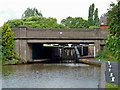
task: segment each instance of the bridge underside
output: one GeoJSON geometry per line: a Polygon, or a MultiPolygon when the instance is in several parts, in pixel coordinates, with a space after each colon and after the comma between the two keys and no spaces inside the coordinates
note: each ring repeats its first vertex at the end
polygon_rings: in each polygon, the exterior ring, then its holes
{"type": "MultiPolygon", "coordinates": [[[[22,40],[24,39],[20,40],[15,40],[16,51],[19,56],[23,57],[26,61],[27,63],[27,61],[31,61],[32,60],[32,56],[34,55],[32,55],[34,51],[33,52],[32,46],[33,48],[33,45],[37,44],[41,45],[39,44],[94,44],[95,46],[95,55],[97,55],[98,51],[99,50],[104,48],[103,44],[104,40],[33,40],[35,39],[29,40],[24,40],[26,39],[22,40]]],[[[35,46],[36,48],[34,49],[38,49],[40,48],[35,46]]],[[[41,54],[39,52],[36,53],[41,54]]]]}

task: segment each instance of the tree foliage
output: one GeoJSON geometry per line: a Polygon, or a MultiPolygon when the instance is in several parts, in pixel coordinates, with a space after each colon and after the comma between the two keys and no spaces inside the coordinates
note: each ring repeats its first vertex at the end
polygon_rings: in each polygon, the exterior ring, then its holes
{"type": "Polygon", "coordinates": [[[57,23],[57,19],[55,18],[49,18],[51,17],[47,18],[38,16],[34,16],[32,17],[28,17],[20,19],[12,20],[7,21],[6,23],[9,24],[10,28],[15,28],[21,25],[24,25],[28,27],[29,28],[64,28],[66,27],[62,25],[57,23]]]}
{"type": "Polygon", "coordinates": [[[14,56],[14,37],[13,33],[7,24],[4,24],[2,28],[2,60],[6,61],[11,60],[12,60],[12,59],[14,56]]]}
{"type": "Polygon", "coordinates": [[[35,16],[43,16],[41,12],[40,12],[35,8],[27,8],[27,10],[25,10],[22,16],[22,18],[35,16]]]}
{"type": "Polygon", "coordinates": [[[22,25],[23,25],[23,20],[21,19],[15,19],[13,20],[9,20],[6,22],[9,26],[10,28],[14,28],[19,26],[22,25]]]}
{"type": "Polygon", "coordinates": [[[95,27],[96,26],[100,26],[100,21],[98,17],[98,9],[97,7],[95,11],[94,22],[95,27]]]}
{"type": "Polygon", "coordinates": [[[68,28],[88,28],[89,27],[88,22],[89,21],[82,19],[84,18],[78,17],[73,18],[69,16],[70,17],[66,17],[68,18],[62,20],[61,23],[63,25],[67,27],[68,28]]]}
{"type": "Polygon", "coordinates": [[[116,59],[120,61],[120,0],[116,5],[112,3],[110,6],[111,6],[111,7],[108,12],[107,17],[108,15],[107,22],[110,28],[108,29],[110,29],[109,32],[110,33],[108,37],[107,36],[106,45],[116,59]]]}
{"type": "Polygon", "coordinates": [[[2,27],[0,27],[0,60],[2,60],[2,27]]]}
{"type": "Polygon", "coordinates": [[[88,20],[89,26],[100,26],[100,21],[98,15],[98,8],[96,8],[95,12],[94,10],[94,6],[95,8],[94,2],[91,6],[90,4],[89,11],[88,20]]]}
{"type": "Polygon", "coordinates": [[[91,6],[90,4],[89,10],[88,21],[88,22],[90,26],[94,26],[94,21],[93,17],[94,13],[94,2],[91,6]]]}

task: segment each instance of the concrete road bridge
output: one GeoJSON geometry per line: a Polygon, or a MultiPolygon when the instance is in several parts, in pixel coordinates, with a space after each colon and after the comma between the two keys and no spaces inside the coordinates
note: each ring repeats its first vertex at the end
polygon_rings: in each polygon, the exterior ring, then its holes
{"type": "Polygon", "coordinates": [[[27,61],[31,60],[32,58],[32,46],[35,44],[57,44],[55,43],[62,44],[60,43],[67,44],[94,44],[95,46],[95,55],[97,55],[97,54],[100,49],[104,49],[105,42],[105,38],[106,38],[108,34],[108,30],[107,29],[103,29],[101,30],[100,28],[88,29],[51,29],[35,28],[28,28],[25,26],[20,26],[17,28],[12,28],[12,30],[14,33],[15,49],[16,47],[15,51],[18,55],[22,57],[27,61]]]}

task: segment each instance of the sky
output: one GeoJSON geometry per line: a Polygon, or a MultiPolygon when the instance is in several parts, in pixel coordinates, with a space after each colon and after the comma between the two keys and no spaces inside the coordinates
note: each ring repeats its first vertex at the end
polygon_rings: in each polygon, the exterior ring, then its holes
{"type": "Polygon", "coordinates": [[[99,17],[103,14],[107,12],[107,9],[109,9],[109,5],[113,2],[113,3],[117,3],[117,1],[115,0],[0,0],[0,26],[4,25],[3,24],[9,20],[16,19],[20,19],[25,10],[29,7],[30,8],[34,8],[34,7],[38,9],[43,15],[43,17],[47,17],[45,18],[51,17],[56,18],[58,23],[60,23],[61,20],[67,18],[68,16],[75,17],[81,17],[85,19],[86,21],[88,18],[88,14],[89,6],[93,3],[95,4],[95,8],[98,8],[98,13],[99,17]]]}

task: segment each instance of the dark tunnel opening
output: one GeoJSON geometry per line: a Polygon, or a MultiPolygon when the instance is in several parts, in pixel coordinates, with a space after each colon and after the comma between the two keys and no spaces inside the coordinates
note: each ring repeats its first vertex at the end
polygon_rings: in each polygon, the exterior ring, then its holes
{"type": "Polygon", "coordinates": [[[90,55],[90,54],[92,50],[92,55],[90,56],[94,57],[94,49],[93,51],[94,47],[91,51],[90,48],[91,47],[86,46],[82,46],[78,44],[79,45],[75,44],[71,44],[71,46],[70,46],[67,44],[59,44],[51,46],[51,44],[48,44],[46,47],[45,44],[38,43],[34,43],[30,45],[32,45],[32,52],[31,56],[32,54],[32,58],[33,62],[35,60],[46,60],[44,59],[52,61],[68,60],[75,60],[77,58],[75,48],[73,47],[77,46],[78,51],[80,55],[80,57],[82,57],[90,55]]]}

